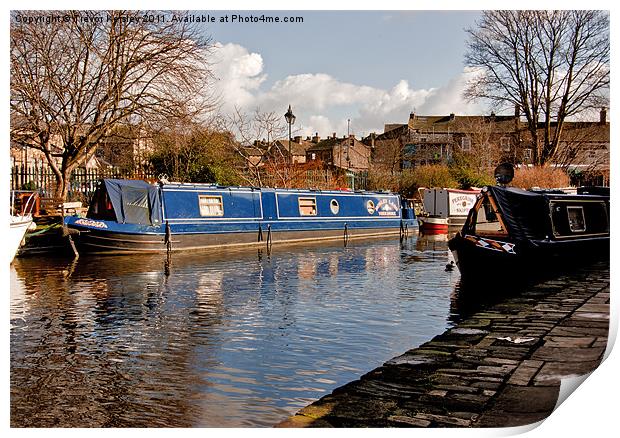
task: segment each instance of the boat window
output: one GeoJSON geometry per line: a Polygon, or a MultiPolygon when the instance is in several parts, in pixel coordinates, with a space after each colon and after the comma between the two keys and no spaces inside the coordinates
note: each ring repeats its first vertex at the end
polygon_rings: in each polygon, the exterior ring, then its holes
{"type": "Polygon", "coordinates": [[[475,230],[476,234],[481,235],[503,236],[507,236],[507,232],[502,225],[497,213],[494,209],[488,198],[485,198],[481,204],[478,204],[476,214],[475,230]]]}
{"type": "Polygon", "coordinates": [[[375,213],[375,205],[373,201],[372,200],[368,200],[366,204],[366,206],[368,213],[372,215],[373,214],[375,213]]]}
{"type": "Polygon", "coordinates": [[[199,195],[199,207],[201,216],[224,216],[222,196],[220,196],[199,195]]]}
{"type": "Polygon", "coordinates": [[[336,199],[332,199],[330,202],[330,208],[331,212],[335,215],[338,214],[339,210],[339,204],[337,200],[336,199]]]}
{"type": "Polygon", "coordinates": [[[301,216],[316,216],[317,214],[316,202],[316,198],[298,198],[299,206],[299,211],[301,216]]]}
{"type": "Polygon", "coordinates": [[[569,227],[572,232],[584,232],[586,229],[583,207],[579,206],[568,206],[567,209],[569,227]]]}

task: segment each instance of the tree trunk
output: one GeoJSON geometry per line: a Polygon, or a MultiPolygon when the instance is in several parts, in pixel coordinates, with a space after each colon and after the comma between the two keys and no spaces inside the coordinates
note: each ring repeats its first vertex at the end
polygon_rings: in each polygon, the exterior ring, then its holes
{"type": "Polygon", "coordinates": [[[62,202],[66,201],[70,184],[70,172],[63,171],[60,176],[56,174],[56,183],[54,193],[54,198],[59,201],[62,202]]]}

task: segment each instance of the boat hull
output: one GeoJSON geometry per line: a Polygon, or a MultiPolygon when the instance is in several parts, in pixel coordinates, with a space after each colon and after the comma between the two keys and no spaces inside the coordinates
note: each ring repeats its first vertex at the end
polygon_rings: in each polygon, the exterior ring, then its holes
{"type": "Polygon", "coordinates": [[[448,219],[446,218],[420,217],[418,219],[420,231],[429,234],[448,233],[448,219]]]}
{"type": "Polygon", "coordinates": [[[511,290],[524,284],[536,282],[594,261],[609,258],[609,239],[585,239],[577,241],[555,242],[517,242],[506,240],[499,240],[467,235],[460,232],[449,241],[449,246],[461,274],[461,283],[467,286],[476,285],[481,290],[487,286],[496,293],[505,290],[511,290]]]}
{"type": "Polygon", "coordinates": [[[141,234],[133,234],[103,230],[83,229],[76,227],[70,227],[72,236],[80,252],[103,254],[142,253],[160,253],[170,251],[189,251],[216,250],[222,248],[249,247],[258,247],[266,245],[323,241],[330,240],[346,240],[362,238],[379,238],[389,236],[398,236],[402,233],[400,227],[370,228],[343,228],[339,229],[287,230],[276,230],[270,231],[267,227],[250,231],[209,233],[186,232],[180,233],[171,232],[168,245],[165,233],[141,234]]]}
{"type": "Polygon", "coordinates": [[[19,249],[24,238],[26,232],[32,223],[32,216],[25,216],[23,217],[11,217],[9,240],[9,245],[11,256],[11,260],[13,260],[19,249]]]}

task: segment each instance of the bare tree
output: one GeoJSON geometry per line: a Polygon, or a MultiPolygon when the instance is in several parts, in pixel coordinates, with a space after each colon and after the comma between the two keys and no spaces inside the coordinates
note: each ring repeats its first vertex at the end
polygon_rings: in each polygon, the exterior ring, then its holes
{"type": "Polygon", "coordinates": [[[239,108],[235,108],[234,113],[228,117],[228,130],[233,133],[239,139],[239,143],[233,145],[234,149],[245,161],[247,168],[247,174],[245,178],[250,185],[263,186],[263,175],[267,163],[269,171],[276,180],[281,181],[283,186],[287,187],[286,157],[281,149],[275,146],[277,139],[285,135],[287,129],[283,121],[283,116],[272,112],[261,112],[260,108],[256,108],[250,116],[239,108]]]}
{"type": "Polygon", "coordinates": [[[541,165],[549,164],[556,156],[566,119],[596,107],[607,106],[609,89],[610,65],[609,16],[605,11],[485,11],[476,28],[467,30],[469,36],[468,51],[465,57],[466,64],[477,69],[478,73],[470,83],[464,95],[471,99],[486,99],[499,108],[517,106],[523,111],[531,137],[535,163],[541,165]]]}
{"type": "Polygon", "coordinates": [[[156,12],[134,11],[68,11],[24,12],[12,12],[10,36],[11,72],[11,139],[16,143],[42,151],[56,176],[56,197],[66,199],[71,171],[91,157],[101,141],[110,135],[118,124],[156,124],[174,116],[199,114],[211,101],[204,92],[209,83],[210,73],[207,57],[211,42],[198,27],[156,12]],[[34,20],[19,19],[18,15],[39,18],[34,20]]]}

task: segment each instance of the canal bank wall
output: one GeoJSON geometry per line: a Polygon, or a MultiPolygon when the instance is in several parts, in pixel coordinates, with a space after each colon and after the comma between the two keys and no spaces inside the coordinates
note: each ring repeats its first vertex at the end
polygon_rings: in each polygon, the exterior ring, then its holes
{"type": "Polygon", "coordinates": [[[528,288],[520,294],[473,311],[452,328],[422,345],[390,360],[357,380],[337,389],[280,423],[275,427],[512,427],[535,423],[550,415],[557,403],[562,379],[584,375],[594,370],[602,360],[607,346],[609,322],[610,272],[608,262],[596,264],[528,288]]]}

